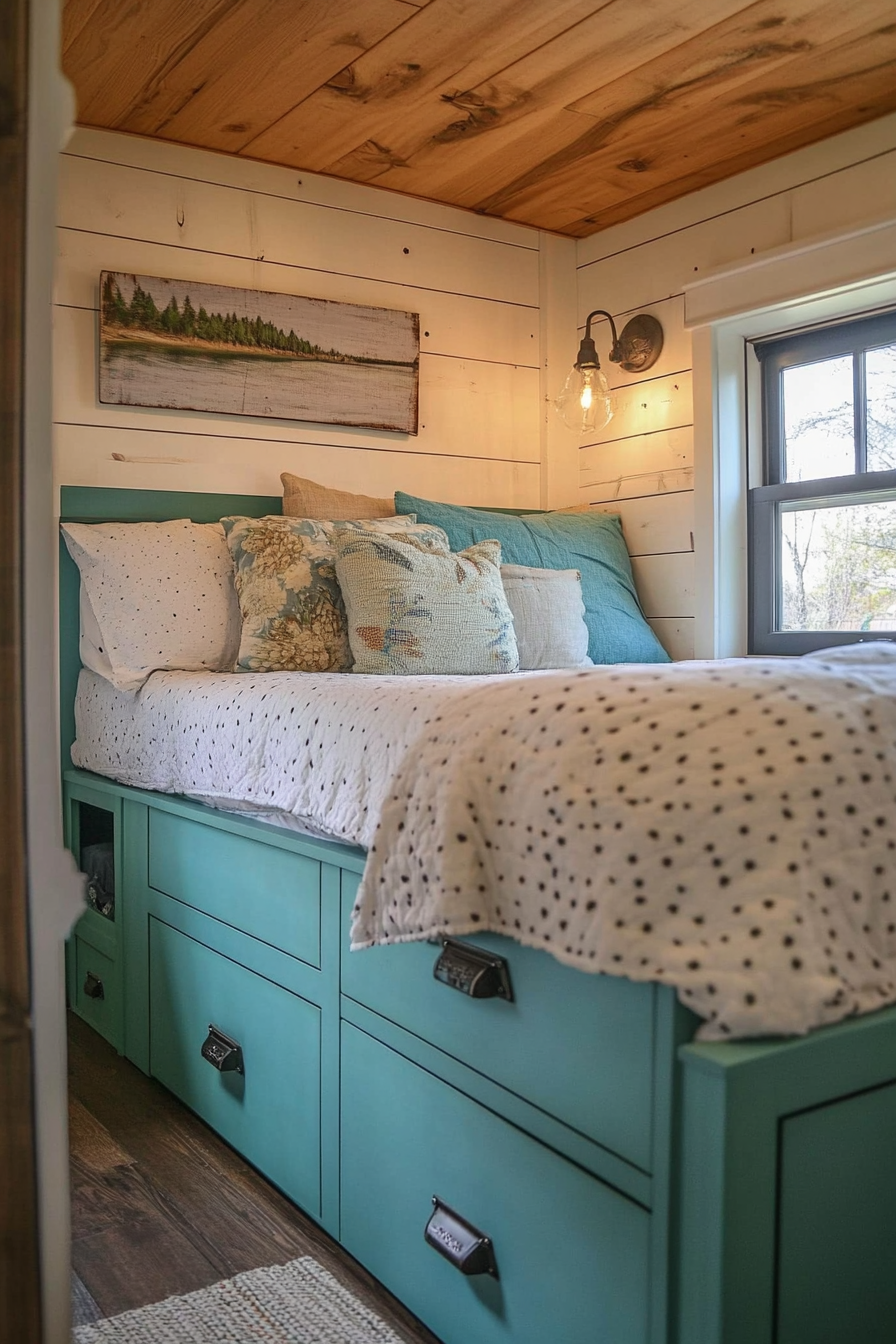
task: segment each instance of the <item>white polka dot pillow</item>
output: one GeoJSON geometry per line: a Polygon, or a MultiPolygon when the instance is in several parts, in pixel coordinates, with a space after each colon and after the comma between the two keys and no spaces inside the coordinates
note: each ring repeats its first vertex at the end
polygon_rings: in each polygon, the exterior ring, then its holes
{"type": "Polygon", "coordinates": [[[314,519],[273,516],[258,519],[231,517],[221,519],[233,559],[242,620],[242,631],[236,670],[250,672],[280,671],[339,672],[352,670],[352,657],[343,602],[335,570],[335,530],[338,526],[356,535],[391,532],[413,538],[418,547],[448,553],[447,537],[439,527],[417,524],[414,515],[359,522],[336,523],[314,519]]]}
{"type": "Polygon", "coordinates": [[[185,519],[166,522],[63,524],[65,543],[81,574],[84,614],[96,618],[82,623],[82,660],[121,689],[138,689],[154,670],[231,671],[239,645],[240,620],[229,551],[221,524],[197,524],[185,519]]]}
{"type": "Polygon", "coordinates": [[[576,668],[594,666],[588,655],[589,631],[586,623],[580,571],[573,569],[557,570],[515,565],[501,565],[501,576],[513,620],[518,645],[521,671],[576,668]]]}
{"type": "Polygon", "coordinates": [[[348,616],[348,632],[355,672],[382,674],[481,674],[517,672],[520,664],[511,614],[500,577],[500,543],[487,539],[460,553],[435,554],[420,550],[412,537],[406,540],[396,535],[364,535],[337,525],[337,574],[348,616]]]}

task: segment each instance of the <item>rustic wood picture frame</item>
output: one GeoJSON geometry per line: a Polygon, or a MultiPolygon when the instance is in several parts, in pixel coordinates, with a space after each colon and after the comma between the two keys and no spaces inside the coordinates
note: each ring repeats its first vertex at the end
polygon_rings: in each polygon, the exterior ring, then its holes
{"type": "Polygon", "coordinates": [[[419,315],[411,312],[226,286],[103,270],[100,280],[99,402],[344,425],[417,434],[418,421],[419,315]]]}

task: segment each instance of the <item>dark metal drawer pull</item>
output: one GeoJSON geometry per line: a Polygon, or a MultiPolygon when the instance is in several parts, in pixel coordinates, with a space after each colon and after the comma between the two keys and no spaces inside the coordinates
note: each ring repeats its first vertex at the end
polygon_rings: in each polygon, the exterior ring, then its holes
{"type": "Polygon", "coordinates": [[[491,1239],[482,1233],[433,1195],[434,1210],[425,1228],[425,1240],[456,1267],[462,1274],[470,1276],[486,1273],[498,1279],[498,1272],[491,1239]]]}
{"type": "Polygon", "coordinates": [[[505,959],[470,944],[445,937],[442,941],[442,950],[434,966],[434,977],[450,987],[475,998],[499,997],[509,1002],[514,1001],[508,966],[505,959]]]}
{"type": "Polygon", "coordinates": [[[209,1034],[201,1049],[202,1057],[221,1072],[237,1071],[244,1074],[243,1054],[240,1044],[209,1023],[209,1034]]]}
{"type": "Polygon", "coordinates": [[[88,971],[84,982],[83,991],[87,997],[96,1000],[103,1000],[105,996],[103,981],[94,973],[88,971]]]}

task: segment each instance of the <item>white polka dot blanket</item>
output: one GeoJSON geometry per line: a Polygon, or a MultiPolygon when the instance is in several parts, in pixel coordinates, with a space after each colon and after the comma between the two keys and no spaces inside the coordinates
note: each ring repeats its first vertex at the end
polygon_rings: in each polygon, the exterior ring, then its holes
{"type": "Polygon", "coordinates": [[[353,948],[490,930],[547,951],[571,966],[673,985],[685,1003],[705,1019],[699,1034],[704,1040],[798,1033],[896,1000],[896,644],[870,643],[804,657],[606,668],[497,682],[472,688],[426,728],[399,768],[381,813],[353,917],[353,948]]]}

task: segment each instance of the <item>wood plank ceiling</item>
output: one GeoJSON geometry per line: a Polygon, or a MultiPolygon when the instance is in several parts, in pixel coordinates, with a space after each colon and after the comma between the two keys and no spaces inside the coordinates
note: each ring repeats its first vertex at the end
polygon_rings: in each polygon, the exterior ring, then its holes
{"type": "Polygon", "coordinates": [[[584,236],[760,163],[896,109],[896,8],[893,0],[464,0],[67,0],[64,12],[64,68],[76,88],[81,124],[126,131],[373,184],[574,236],[584,236]]]}

